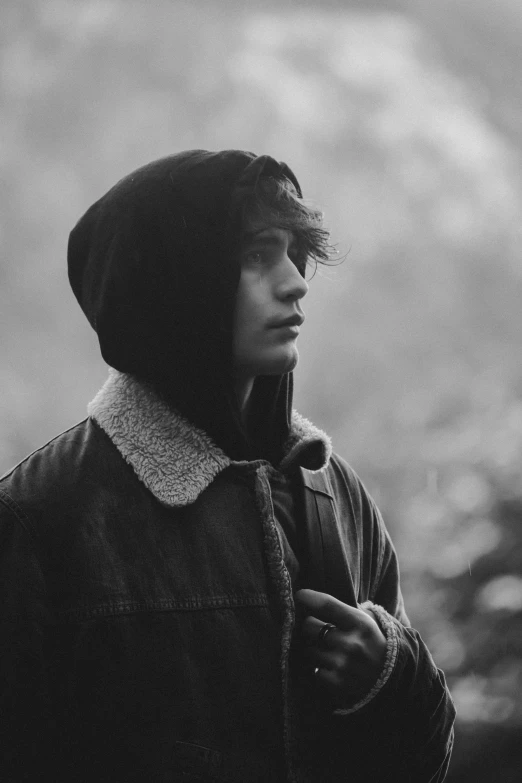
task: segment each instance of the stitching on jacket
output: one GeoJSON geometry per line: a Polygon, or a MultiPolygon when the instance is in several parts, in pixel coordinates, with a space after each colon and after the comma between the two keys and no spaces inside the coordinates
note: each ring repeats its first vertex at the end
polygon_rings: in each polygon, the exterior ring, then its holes
{"type": "Polygon", "coordinates": [[[186,599],[162,599],[155,601],[126,601],[101,603],[96,606],[77,607],[60,611],[60,618],[77,620],[92,617],[97,617],[132,614],[157,611],[172,612],[183,612],[225,609],[239,609],[249,607],[268,608],[269,604],[268,596],[261,594],[257,595],[224,594],[216,596],[196,596],[186,599]]]}
{"type": "Polygon", "coordinates": [[[22,465],[32,457],[44,449],[51,445],[59,438],[75,429],[80,424],[87,420],[85,418],[58,434],[48,441],[27,455],[6,472],[0,476],[0,481],[8,478],[13,472],[17,468],[22,465]]]}
{"type": "Polygon", "coordinates": [[[0,488],[0,500],[11,512],[27,533],[29,535],[33,538],[35,537],[35,531],[29,518],[16,502],[6,491],[0,488]]]}

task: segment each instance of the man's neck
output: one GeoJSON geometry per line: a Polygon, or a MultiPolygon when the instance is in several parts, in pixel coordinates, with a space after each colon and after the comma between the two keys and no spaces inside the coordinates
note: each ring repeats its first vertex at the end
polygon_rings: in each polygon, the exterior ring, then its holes
{"type": "Polygon", "coordinates": [[[249,411],[249,405],[255,378],[248,378],[246,379],[238,379],[236,383],[236,393],[239,404],[242,422],[246,425],[249,411]]]}

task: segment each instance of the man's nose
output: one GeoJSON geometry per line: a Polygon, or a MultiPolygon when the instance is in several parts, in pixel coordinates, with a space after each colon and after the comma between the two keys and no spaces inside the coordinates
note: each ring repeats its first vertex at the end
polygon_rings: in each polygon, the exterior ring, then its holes
{"type": "Polygon", "coordinates": [[[302,277],[295,264],[288,258],[285,267],[285,273],[280,286],[280,295],[285,299],[299,300],[307,294],[309,287],[304,277],[302,277]]]}

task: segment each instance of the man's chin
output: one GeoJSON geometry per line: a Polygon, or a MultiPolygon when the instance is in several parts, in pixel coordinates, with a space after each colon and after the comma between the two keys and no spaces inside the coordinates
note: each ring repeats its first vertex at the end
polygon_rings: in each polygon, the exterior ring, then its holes
{"type": "Polygon", "coordinates": [[[282,375],[293,371],[298,364],[299,356],[297,348],[276,354],[260,357],[255,361],[244,362],[239,364],[238,373],[240,376],[253,378],[261,376],[269,376],[282,375]]]}
{"type": "Polygon", "coordinates": [[[297,349],[294,350],[294,351],[267,364],[267,369],[259,374],[268,375],[282,375],[293,371],[298,364],[299,356],[297,349]]]}

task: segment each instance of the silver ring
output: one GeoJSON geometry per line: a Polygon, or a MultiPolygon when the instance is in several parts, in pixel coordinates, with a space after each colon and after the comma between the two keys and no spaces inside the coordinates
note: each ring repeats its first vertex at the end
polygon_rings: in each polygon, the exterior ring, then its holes
{"type": "Polygon", "coordinates": [[[327,635],[331,630],[336,628],[335,624],[329,623],[325,623],[320,630],[316,638],[315,643],[316,645],[320,645],[324,640],[327,635]]]}

